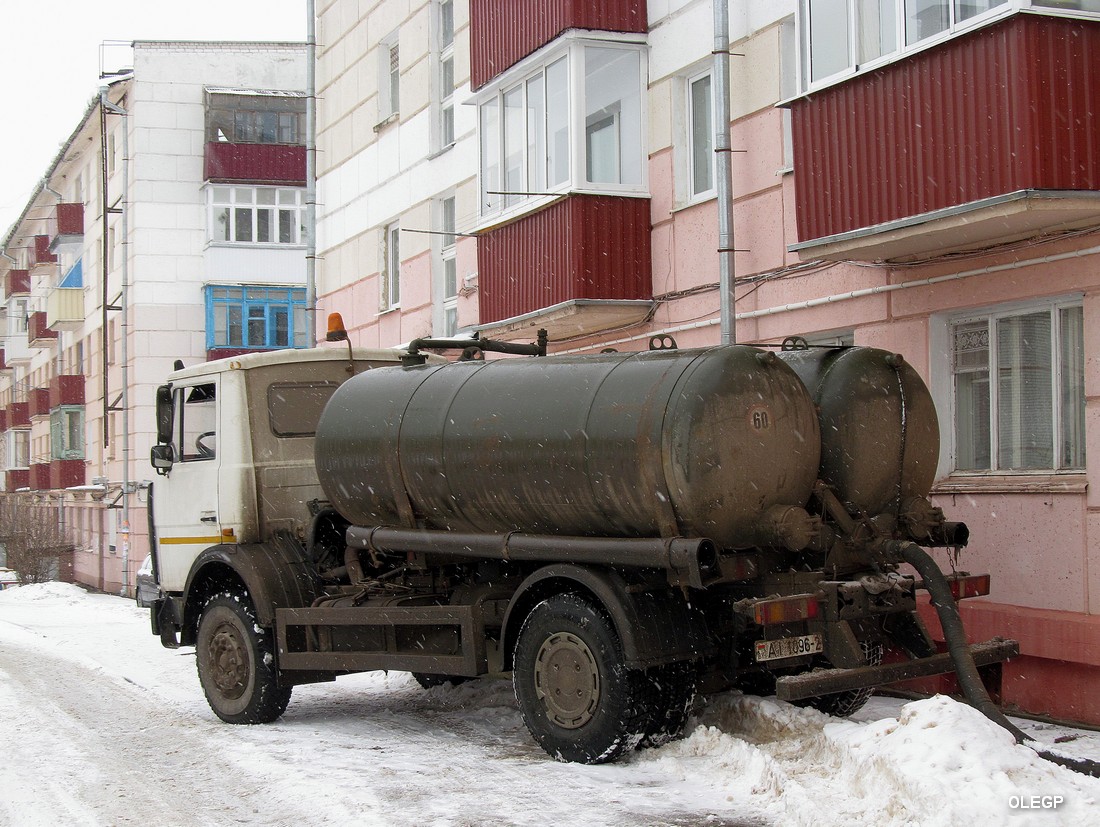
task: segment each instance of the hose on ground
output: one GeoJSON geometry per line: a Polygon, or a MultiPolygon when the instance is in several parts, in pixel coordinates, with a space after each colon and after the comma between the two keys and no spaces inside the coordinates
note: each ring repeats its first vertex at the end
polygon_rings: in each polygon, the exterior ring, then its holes
{"type": "MultiPolygon", "coordinates": [[[[988,718],[1010,732],[1018,743],[1023,744],[1034,740],[1010,722],[991,699],[982,682],[969,648],[958,608],[946,578],[932,557],[914,542],[897,543],[896,549],[900,558],[914,567],[921,576],[938,616],[960,687],[968,703],[988,718]]],[[[1074,771],[1095,777],[1100,777],[1100,762],[1086,759],[1076,759],[1039,749],[1029,743],[1040,757],[1074,771]]]]}

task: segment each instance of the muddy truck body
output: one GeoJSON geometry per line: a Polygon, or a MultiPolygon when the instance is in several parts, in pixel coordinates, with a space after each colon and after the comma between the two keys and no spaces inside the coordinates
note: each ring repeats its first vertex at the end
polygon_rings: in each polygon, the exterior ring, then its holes
{"type": "Polygon", "coordinates": [[[962,547],[968,533],[927,500],[938,457],[938,421],[928,389],[901,356],[863,347],[772,351],[737,345],[690,351],[663,346],[648,352],[424,361],[415,342],[407,354],[329,349],[251,355],[176,371],[158,391],[151,536],[161,597],[152,608],[153,630],[166,646],[196,646],[199,679],[213,712],[229,723],[268,723],[285,712],[293,686],[375,669],[411,671],[424,686],[511,672],[519,709],[534,739],[550,754],[564,760],[601,763],[639,746],[659,745],[681,733],[695,695],[737,687],[845,715],[859,708],[874,687],[899,680],[997,664],[1018,651],[1015,642],[996,639],[939,653],[917,613],[918,593],[936,584],[939,604],[988,592],[988,577],[941,573],[920,546],[962,547]]]}

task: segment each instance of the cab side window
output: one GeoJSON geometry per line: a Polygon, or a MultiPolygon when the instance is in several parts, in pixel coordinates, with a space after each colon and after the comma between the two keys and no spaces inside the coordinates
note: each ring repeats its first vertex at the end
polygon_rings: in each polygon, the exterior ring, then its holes
{"type": "Polygon", "coordinates": [[[200,461],[212,459],[216,456],[217,433],[216,385],[212,383],[177,389],[176,408],[178,418],[175,429],[177,436],[177,454],[181,461],[200,461]]]}

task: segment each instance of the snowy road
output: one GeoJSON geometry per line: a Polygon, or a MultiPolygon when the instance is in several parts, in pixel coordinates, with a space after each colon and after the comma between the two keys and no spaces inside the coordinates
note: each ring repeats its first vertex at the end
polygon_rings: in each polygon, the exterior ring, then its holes
{"type": "MultiPolygon", "coordinates": [[[[691,722],[688,738],[610,766],[588,767],[555,763],[533,744],[522,725],[508,683],[490,680],[424,691],[406,675],[373,673],[297,689],[286,715],[272,726],[233,728],[214,719],[201,695],[190,650],[165,651],[149,633],[147,613],[118,597],[85,594],[76,587],[52,584],[0,592],[0,738],[5,747],[0,764],[0,824],[20,825],[156,823],[170,825],[681,825],[1100,825],[1100,783],[1045,763],[967,707],[942,698],[913,703],[874,699],[857,720],[843,722],[777,702],[726,695],[717,697],[691,722]]],[[[1082,756],[1100,758],[1100,735],[1024,723],[1036,737],[1082,756]]]]}

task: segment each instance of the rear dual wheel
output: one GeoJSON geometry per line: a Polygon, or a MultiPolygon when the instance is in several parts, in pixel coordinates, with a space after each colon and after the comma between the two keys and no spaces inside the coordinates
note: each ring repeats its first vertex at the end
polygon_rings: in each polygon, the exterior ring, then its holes
{"type": "Polygon", "coordinates": [[[658,745],[680,733],[695,682],[686,680],[686,670],[671,681],[672,672],[630,670],[625,664],[621,643],[609,617],[598,605],[580,595],[554,595],[536,606],[521,627],[515,652],[513,682],[522,717],[533,737],[549,754],[561,760],[592,764],[608,762],[640,745],[658,745]]]}

